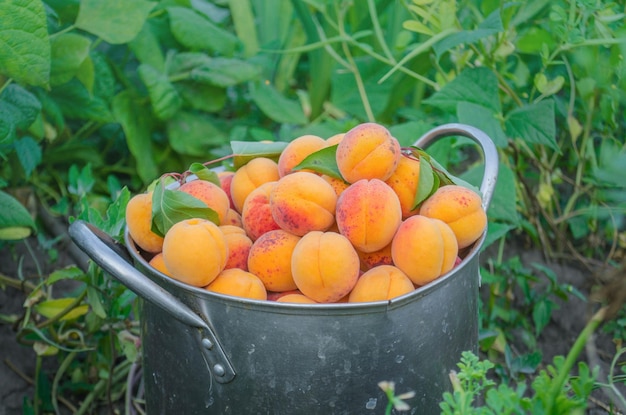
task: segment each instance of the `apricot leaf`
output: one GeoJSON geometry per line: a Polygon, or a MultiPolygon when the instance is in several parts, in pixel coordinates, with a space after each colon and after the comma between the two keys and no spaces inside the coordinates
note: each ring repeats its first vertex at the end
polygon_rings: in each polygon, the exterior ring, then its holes
{"type": "Polygon", "coordinates": [[[438,176],[434,174],[432,166],[429,160],[425,157],[420,157],[420,171],[416,193],[412,209],[417,208],[424,201],[437,189],[439,180],[438,176]]]}
{"type": "Polygon", "coordinates": [[[344,180],[337,165],[336,156],[337,145],[326,147],[309,155],[293,168],[293,170],[309,169],[321,174],[325,174],[331,177],[344,180]]]}
{"type": "Polygon", "coordinates": [[[255,158],[262,157],[271,158],[269,159],[277,160],[288,143],[286,142],[257,142],[233,141],[231,143],[232,152],[234,156],[234,168],[237,169],[246,164],[251,160],[255,158]]]}
{"type": "Polygon", "coordinates": [[[219,225],[219,218],[216,212],[200,200],[189,194],[184,192],[174,190],[166,189],[160,180],[154,188],[152,199],[152,231],[163,237],[173,225],[183,220],[194,218],[208,219],[214,223],[219,225]]]}
{"type": "MultiPolygon", "coordinates": [[[[43,316],[49,319],[54,318],[66,310],[66,308],[70,306],[75,302],[76,298],[61,298],[59,299],[55,299],[43,301],[35,306],[36,311],[43,316]]],[[[60,319],[61,321],[72,320],[86,314],[89,310],[89,306],[86,304],[82,304],[74,307],[63,315],[60,319]]]]}
{"type": "Polygon", "coordinates": [[[189,171],[197,176],[198,179],[207,181],[212,183],[218,186],[221,186],[221,183],[217,174],[217,173],[201,163],[192,163],[189,168],[189,171]]]}

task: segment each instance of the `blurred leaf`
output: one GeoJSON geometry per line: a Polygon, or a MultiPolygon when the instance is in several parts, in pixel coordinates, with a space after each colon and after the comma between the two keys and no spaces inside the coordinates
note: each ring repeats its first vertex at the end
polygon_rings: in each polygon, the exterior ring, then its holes
{"type": "Polygon", "coordinates": [[[147,64],[141,64],[137,70],[148,91],[154,112],[157,117],[162,120],[166,120],[172,117],[180,108],[182,104],[182,100],[174,86],[170,82],[167,76],[151,66],[147,64]]]}
{"type": "Polygon", "coordinates": [[[130,152],[136,160],[138,173],[143,183],[148,183],[158,176],[158,170],[152,151],[150,131],[150,120],[145,112],[137,101],[133,99],[129,91],[124,91],[115,96],[113,103],[113,111],[117,120],[122,126],[130,152]]]}
{"type": "Polygon", "coordinates": [[[49,286],[61,280],[68,280],[66,279],[76,280],[81,279],[85,275],[83,271],[75,265],[72,265],[67,267],[53,271],[48,277],[46,283],[49,286]]]}
{"type": "Polygon", "coordinates": [[[71,80],[79,71],[80,67],[89,55],[91,44],[91,40],[84,36],[74,33],[65,33],[51,39],[51,63],[50,84],[53,86],[64,84],[71,80]]]}
{"type": "Polygon", "coordinates": [[[179,111],[167,122],[167,133],[170,144],[175,151],[181,154],[203,157],[207,156],[212,148],[218,147],[228,142],[228,136],[219,128],[214,120],[208,116],[184,111],[179,111]]]}
{"type": "Polygon", "coordinates": [[[147,64],[153,67],[159,71],[164,71],[165,67],[165,61],[159,40],[153,31],[149,19],[141,30],[129,44],[129,47],[135,55],[141,64],[147,64]]]}
{"type": "Polygon", "coordinates": [[[457,105],[457,115],[459,122],[465,124],[473,126],[485,132],[492,140],[497,147],[503,148],[507,146],[508,142],[506,135],[502,129],[501,123],[497,116],[499,115],[492,110],[481,105],[478,105],[470,102],[460,101],[457,105]]]}
{"type": "Polygon", "coordinates": [[[189,81],[187,82],[184,81],[174,84],[183,100],[183,105],[195,109],[211,113],[220,111],[224,108],[228,100],[226,89],[209,84],[205,84],[189,81]]]}
{"type": "Polygon", "coordinates": [[[505,128],[508,136],[512,138],[517,138],[531,144],[535,144],[544,145],[558,151],[559,149],[556,139],[556,133],[554,103],[553,99],[547,99],[536,103],[527,105],[513,110],[506,115],[505,128]]]}
{"type": "Polygon", "coordinates": [[[600,184],[614,186],[620,189],[626,188],[626,184],[623,178],[623,174],[626,170],[626,147],[612,140],[605,139],[601,141],[599,152],[598,163],[593,169],[592,177],[600,184]]]}
{"type": "Polygon", "coordinates": [[[464,69],[456,78],[425,100],[423,102],[450,112],[456,111],[458,103],[462,101],[478,105],[497,113],[501,113],[501,106],[499,97],[498,82],[497,78],[490,69],[483,67],[464,69]]]}
{"type": "Polygon", "coordinates": [[[70,82],[58,86],[52,90],[51,96],[66,119],[80,119],[101,122],[105,123],[113,121],[113,116],[107,102],[100,96],[91,94],[80,81],[74,78],[70,82]]]}
{"type": "Polygon", "coordinates": [[[234,161],[233,159],[235,169],[238,169],[254,158],[260,157],[264,157],[272,159],[276,161],[288,143],[286,142],[258,142],[236,141],[231,141],[232,154],[234,155],[234,161]]]}
{"type": "MultiPolygon", "coordinates": [[[[5,0],[0,3],[0,19],[2,23],[0,27],[0,73],[20,83],[44,87],[48,87],[50,74],[50,44],[48,36],[45,7],[43,2],[39,0],[5,0]]],[[[0,132],[0,142],[3,137],[0,132]]]]}
{"type": "Polygon", "coordinates": [[[19,162],[25,172],[26,178],[30,178],[32,173],[42,160],[42,150],[40,145],[30,136],[25,136],[13,142],[19,162]]]}
{"type": "Polygon", "coordinates": [[[93,174],[91,164],[87,163],[80,171],[76,164],[72,164],[69,170],[67,187],[69,192],[80,197],[84,196],[91,192],[96,182],[96,180],[93,174]]]}
{"type": "Polygon", "coordinates": [[[475,30],[463,30],[459,32],[451,34],[433,45],[433,49],[438,59],[447,51],[456,46],[463,44],[469,45],[474,43],[481,39],[504,31],[499,8],[494,11],[481,22],[475,30]]]}
{"type": "Polygon", "coordinates": [[[310,169],[318,173],[327,175],[331,177],[343,180],[336,161],[336,155],[337,145],[333,145],[314,152],[303,159],[300,163],[293,167],[294,171],[305,169],[310,169]]]}
{"type": "Polygon", "coordinates": [[[142,28],[151,10],[155,7],[157,3],[149,1],[137,0],[82,0],[75,25],[79,28],[95,35],[112,44],[122,44],[127,43],[134,39],[142,28]]]}
{"type": "MultiPolygon", "coordinates": [[[[49,319],[56,317],[58,315],[75,301],[75,298],[58,298],[60,299],[45,300],[35,305],[35,310],[43,316],[49,319]]],[[[87,304],[81,304],[83,305],[78,305],[73,308],[66,314],[60,318],[60,321],[66,321],[76,319],[86,314],[90,310],[87,304]]]]}
{"type": "Polygon", "coordinates": [[[200,65],[191,70],[190,75],[190,79],[199,82],[207,83],[224,88],[242,83],[248,81],[254,80],[258,78],[260,73],[259,68],[255,65],[245,61],[237,59],[225,58],[206,58],[200,65]]]}
{"type": "Polygon", "coordinates": [[[279,123],[290,124],[305,124],[307,119],[299,102],[287,98],[276,90],[271,84],[263,82],[258,82],[252,85],[250,92],[252,99],[265,115],[271,119],[279,123]]]}
{"type": "Polygon", "coordinates": [[[53,346],[49,345],[45,343],[36,341],[33,345],[33,349],[38,356],[53,356],[57,354],[59,350],[59,349],[53,346]]]}
{"type": "Polygon", "coordinates": [[[552,302],[548,300],[543,300],[535,303],[532,312],[533,322],[535,326],[535,336],[538,337],[549,322],[551,317],[552,309],[552,302]]]}
{"type": "Polygon", "coordinates": [[[255,22],[255,17],[253,8],[250,0],[229,0],[228,3],[230,9],[231,15],[237,36],[243,44],[244,56],[249,57],[257,54],[259,48],[257,36],[257,22],[255,22]]]}
{"type": "Polygon", "coordinates": [[[0,143],[9,143],[16,138],[16,129],[26,129],[34,122],[41,110],[41,103],[35,96],[24,88],[16,84],[8,84],[0,94],[0,143]]]}
{"type": "Polygon", "coordinates": [[[87,301],[91,308],[91,309],[95,315],[102,319],[106,319],[107,314],[102,304],[98,290],[93,286],[89,285],[87,288],[87,301]]]}
{"type": "Polygon", "coordinates": [[[196,175],[198,179],[207,181],[221,187],[221,183],[217,173],[201,163],[192,163],[189,169],[190,172],[196,175]]]}
{"type": "Polygon", "coordinates": [[[168,7],[167,9],[170,19],[170,26],[173,35],[182,45],[191,50],[206,50],[226,56],[232,56],[239,45],[239,41],[237,37],[231,33],[219,27],[203,16],[190,9],[179,7],[168,7]]]}
{"type": "Polygon", "coordinates": [[[160,180],[155,186],[152,197],[152,231],[163,237],[173,225],[184,220],[194,218],[207,219],[219,226],[219,218],[216,212],[200,200],[185,192],[166,189],[163,185],[160,180]]]}
{"type": "Polygon", "coordinates": [[[5,232],[0,234],[0,239],[22,239],[30,235],[31,230],[36,230],[35,223],[27,209],[16,199],[7,193],[0,191],[0,231],[5,232]]]}
{"type": "Polygon", "coordinates": [[[89,93],[93,93],[93,89],[95,81],[95,68],[94,63],[90,56],[87,56],[78,69],[75,75],[78,80],[83,84],[89,93]]]}

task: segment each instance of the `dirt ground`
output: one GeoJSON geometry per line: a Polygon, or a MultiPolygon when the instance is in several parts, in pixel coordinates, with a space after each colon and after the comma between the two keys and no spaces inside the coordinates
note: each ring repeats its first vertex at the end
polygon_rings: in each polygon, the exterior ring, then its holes
{"type": "MultiPolygon", "coordinates": [[[[32,399],[34,391],[32,381],[35,371],[35,354],[32,348],[18,344],[14,325],[6,323],[0,318],[0,415],[16,415],[23,414],[23,401],[32,399]]],[[[586,322],[587,314],[587,303],[573,296],[570,301],[563,303],[553,313],[551,321],[538,340],[544,363],[550,362],[554,356],[566,354],[586,322]]],[[[28,279],[47,274],[54,270],[69,264],[77,263],[77,259],[70,254],[69,244],[61,244],[58,261],[51,263],[47,260],[47,253],[38,250],[36,241],[31,239],[28,242],[30,249],[23,243],[18,243],[12,250],[5,246],[0,251],[0,274],[15,278],[21,275],[28,279]]],[[[519,255],[525,265],[535,262],[546,264],[555,271],[561,282],[569,282],[585,294],[589,293],[591,279],[588,274],[576,267],[555,263],[546,263],[540,252],[520,246],[512,245],[504,251],[509,255],[519,255]]],[[[0,316],[22,316],[25,295],[20,289],[0,285],[0,316]]],[[[599,331],[595,341],[603,376],[607,373],[609,363],[615,352],[615,346],[607,335],[599,331]]],[[[609,411],[609,399],[599,390],[594,393],[587,414],[600,414],[617,413],[609,411]]],[[[44,369],[50,373],[54,371],[54,363],[51,359],[44,369]]],[[[489,251],[480,256],[483,261],[490,255],[489,251]]]]}

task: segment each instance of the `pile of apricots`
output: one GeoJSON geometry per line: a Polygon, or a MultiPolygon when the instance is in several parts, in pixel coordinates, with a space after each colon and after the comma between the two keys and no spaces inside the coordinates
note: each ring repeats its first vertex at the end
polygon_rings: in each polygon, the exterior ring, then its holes
{"type": "Polygon", "coordinates": [[[446,274],[461,262],[461,256],[484,232],[487,222],[480,195],[467,187],[451,184],[440,186],[416,208],[414,203],[420,174],[420,160],[404,154],[399,143],[384,126],[374,123],[363,123],[344,133],[325,139],[312,135],[304,135],[287,144],[277,159],[255,157],[235,171],[223,171],[218,174],[220,185],[204,180],[189,180],[176,189],[194,196],[216,212],[219,223],[200,218],[191,218],[177,222],[161,237],[152,231],[152,196],[150,192],[134,195],[128,203],[126,213],[127,230],[137,246],[149,255],[149,264],[163,274],[190,285],[222,294],[258,300],[298,303],[328,303],[385,301],[408,293],[446,274]],[[308,155],[336,144],[336,163],[342,179],[305,169],[295,169],[308,155]]]}

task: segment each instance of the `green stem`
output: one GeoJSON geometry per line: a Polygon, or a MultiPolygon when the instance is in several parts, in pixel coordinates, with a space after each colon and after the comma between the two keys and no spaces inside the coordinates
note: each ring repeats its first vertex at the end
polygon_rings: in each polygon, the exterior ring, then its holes
{"type": "Polygon", "coordinates": [[[1,86],[0,87],[0,96],[4,90],[13,82],[13,80],[12,78],[8,78],[5,83],[1,86]]]}
{"type": "Polygon", "coordinates": [[[552,384],[546,405],[546,414],[552,414],[554,409],[555,400],[563,388],[578,357],[582,351],[588,339],[598,327],[604,319],[608,307],[603,307],[596,312],[586,325],[577,338],[574,344],[566,356],[563,366],[552,384]]]}
{"type": "Polygon", "coordinates": [[[384,38],[383,32],[381,28],[376,9],[376,6],[374,0],[368,0],[368,7],[375,35],[378,42],[383,50],[384,53],[390,61],[395,61],[393,56],[384,38]]]}
{"type": "Polygon", "coordinates": [[[39,379],[41,370],[42,361],[42,357],[38,354],[36,357],[36,362],[34,382],[34,387],[35,389],[34,394],[34,398],[33,407],[35,415],[40,415],[40,410],[41,400],[39,395],[40,391],[39,385],[40,383],[39,379]]]}
{"type": "Polygon", "coordinates": [[[57,394],[59,385],[61,378],[64,374],[67,369],[76,356],[76,352],[72,352],[67,355],[59,367],[53,381],[51,393],[52,404],[56,414],[60,413],[58,405],[58,399],[57,394]]]}
{"type": "Polygon", "coordinates": [[[76,26],[73,24],[57,32],[50,35],[49,34],[49,39],[51,40],[56,37],[76,29],[76,26]]]}

